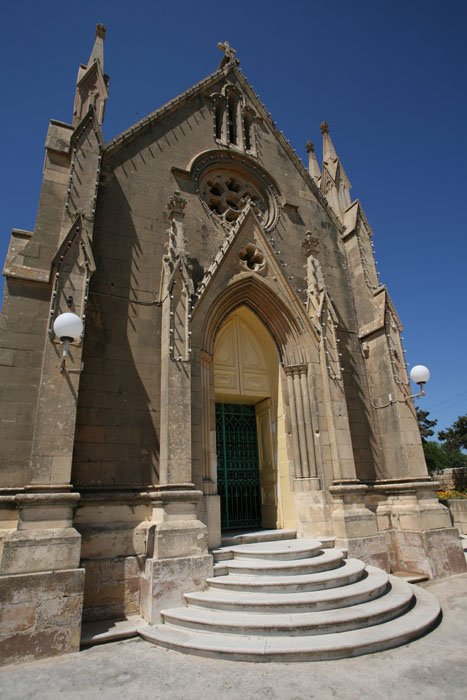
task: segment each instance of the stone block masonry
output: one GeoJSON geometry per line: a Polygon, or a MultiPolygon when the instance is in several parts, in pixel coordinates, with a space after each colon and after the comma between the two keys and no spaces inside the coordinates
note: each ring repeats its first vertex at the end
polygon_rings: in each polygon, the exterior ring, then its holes
{"type": "Polygon", "coordinates": [[[79,651],[83,597],[84,569],[0,576],[0,664],[4,664],[79,651]]]}

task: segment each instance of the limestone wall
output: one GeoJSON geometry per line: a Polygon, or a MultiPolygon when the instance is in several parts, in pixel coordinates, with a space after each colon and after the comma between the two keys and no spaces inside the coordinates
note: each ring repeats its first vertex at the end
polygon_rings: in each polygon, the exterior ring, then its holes
{"type": "Polygon", "coordinates": [[[433,476],[440,484],[440,490],[446,491],[447,490],[461,490],[467,488],[467,468],[453,468],[449,469],[441,470],[434,472],[433,476]]]}

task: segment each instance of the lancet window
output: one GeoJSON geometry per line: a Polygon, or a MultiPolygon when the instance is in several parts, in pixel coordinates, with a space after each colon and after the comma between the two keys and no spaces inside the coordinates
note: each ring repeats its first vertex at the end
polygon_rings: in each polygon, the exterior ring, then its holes
{"type": "Polygon", "coordinates": [[[225,146],[230,146],[251,154],[256,155],[255,122],[255,111],[244,104],[244,97],[237,87],[231,84],[227,84],[222,88],[221,92],[211,95],[213,106],[214,135],[217,142],[225,146]]]}

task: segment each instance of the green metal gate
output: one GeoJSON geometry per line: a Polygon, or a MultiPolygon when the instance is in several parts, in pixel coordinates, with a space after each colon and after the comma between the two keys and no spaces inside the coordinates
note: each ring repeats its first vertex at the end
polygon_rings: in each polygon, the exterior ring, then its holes
{"type": "Polygon", "coordinates": [[[221,501],[221,525],[223,529],[237,529],[249,527],[259,527],[261,523],[261,502],[255,406],[245,405],[216,403],[216,428],[218,488],[221,501]]]}

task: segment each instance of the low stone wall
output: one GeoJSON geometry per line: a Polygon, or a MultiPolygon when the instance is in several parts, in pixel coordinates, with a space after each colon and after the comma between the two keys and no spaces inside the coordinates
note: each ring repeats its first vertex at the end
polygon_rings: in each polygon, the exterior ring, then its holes
{"type": "Polygon", "coordinates": [[[117,618],[123,618],[130,615],[140,614],[140,579],[141,573],[144,569],[145,556],[127,556],[106,559],[84,560],[81,563],[86,572],[85,580],[83,620],[87,621],[117,618]]]}
{"type": "Polygon", "coordinates": [[[455,468],[451,469],[447,469],[438,471],[433,473],[435,480],[440,482],[440,490],[461,490],[467,488],[467,468],[455,468]]]}
{"type": "Polygon", "coordinates": [[[0,664],[11,663],[78,651],[80,643],[84,569],[69,570],[0,576],[0,664]]]}
{"type": "Polygon", "coordinates": [[[454,527],[458,529],[460,534],[467,535],[467,499],[454,499],[444,500],[443,498],[442,503],[448,507],[454,527]]]}

